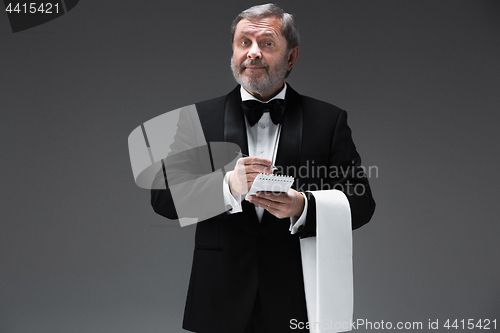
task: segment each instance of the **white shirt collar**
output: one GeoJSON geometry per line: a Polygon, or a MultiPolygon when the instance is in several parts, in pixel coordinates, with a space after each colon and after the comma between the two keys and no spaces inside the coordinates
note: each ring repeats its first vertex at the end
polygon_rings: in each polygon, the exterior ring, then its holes
{"type": "MultiPolygon", "coordinates": [[[[243,101],[252,100],[256,100],[260,102],[263,102],[256,98],[248,92],[241,86],[240,87],[241,100],[243,101]]],[[[268,101],[262,103],[267,103],[272,100],[277,99],[285,99],[286,92],[287,88],[287,84],[285,83],[283,88],[276,96],[272,98],[268,101]]]]}

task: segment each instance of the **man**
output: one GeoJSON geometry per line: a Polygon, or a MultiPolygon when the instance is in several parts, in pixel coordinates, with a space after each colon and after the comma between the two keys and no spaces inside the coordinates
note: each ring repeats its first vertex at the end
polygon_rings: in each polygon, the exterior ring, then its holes
{"type": "MultiPolygon", "coordinates": [[[[196,104],[196,110],[206,142],[231,142],[237,144],[248,157],[238,159],[234,169],[226,173],[225,181],[205,194],[217,198],[228,208],[226,212],[197,224],[193,265],[186,304],[183,327],[191,332],[214,333],[286,332],[293,331],[289,321],[308,322],[304,290],[299,238],[314,237],[316,233],[314,190],[341,190],[349,201],[353,230],[369,222],[375,206],[367,180],[360,166],[361,161],[351,138],[351,133],[346,121],[346,112],[332,105],[300,95],[284,82],[297,60],[299,53],[299,34],[292,16],[273,4],[251,7],[238,15],[231,27],[233,52],[231,67],[238,86],[226,96],[196,104]],[[295,178],[294,189],[279,194],[262,192],[250,197],[250,202],[242,199],[259,173],[273,173],[272,163],[283,173],[295,178]],[[309,168],[306,173],[300,172],[301,168],[309,168]],[[318,170],[329,170],[325,174],[318,170]],[[271,111],[264,112],[262,107],[271,111]]],[[[178,206],[168,188],[172,185],[168,165],[164,173],[167,190],[152,190],[152,205],[156,212],[171,219],[183,217],[177,214],[178,206]]],[[[185,146],[186,135],[179,129],[172,150],[185,146]]],[[[180,119],[179,124],[191,123],[186,119],[180,119]]]]}

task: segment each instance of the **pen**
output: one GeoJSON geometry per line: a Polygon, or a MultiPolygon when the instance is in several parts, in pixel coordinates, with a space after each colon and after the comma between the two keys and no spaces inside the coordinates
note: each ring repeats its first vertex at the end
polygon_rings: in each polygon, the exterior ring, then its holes
{"type": "MultiPolygon", "coordinates": [[[[269,166],[267,166],[273,169],[271,170],[277,170],[278,168],[272,164],[269,166]]],[[[251,156],[238,152],[235,153],[240,154],[244,157],[249,157],[251,156]]]]}

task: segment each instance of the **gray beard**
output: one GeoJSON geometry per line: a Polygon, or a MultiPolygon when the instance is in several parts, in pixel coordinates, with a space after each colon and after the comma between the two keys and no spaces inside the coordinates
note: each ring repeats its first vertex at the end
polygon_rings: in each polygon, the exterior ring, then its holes
{"type": "Polygon", "coordinates": [[[275,69],[269,69],[269,66],[258,61],[253,64],[264,65],[265,67],[266,73],[261,76],[253,78],[246,77],[241,74],[247,65],[250,65],[253,61],[245,60],[239,67],[234,64],[232,56],[231,58],[231,67],[235,80],[244,88],[248,91],[260,95],[266,95],[271,93],[278,89],[281,83],[284,79],[288,70],[288,59],[286,56],[283,60],[275,69]]]}

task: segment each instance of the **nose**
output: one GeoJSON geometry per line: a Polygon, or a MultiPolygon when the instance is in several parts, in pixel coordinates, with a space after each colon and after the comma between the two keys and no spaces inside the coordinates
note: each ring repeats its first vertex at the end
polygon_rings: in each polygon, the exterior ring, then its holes
{"type": "Polygon", "coordinates": [[[257,43],[254,43],[250,49],[247,54],[247,58],[252,59],[261,59],[262,57],[261,51],[257,43]]]}

